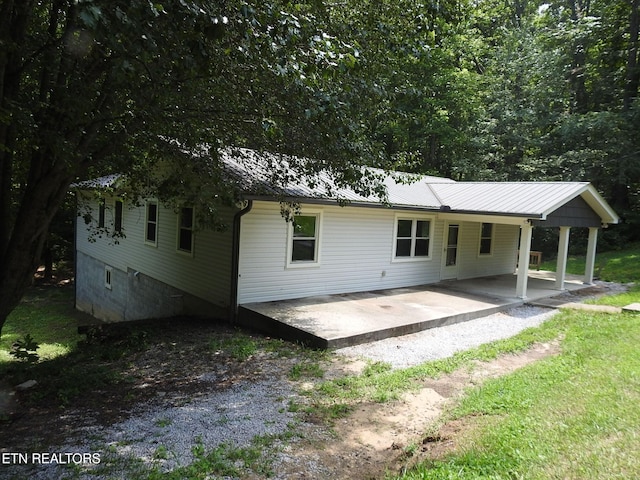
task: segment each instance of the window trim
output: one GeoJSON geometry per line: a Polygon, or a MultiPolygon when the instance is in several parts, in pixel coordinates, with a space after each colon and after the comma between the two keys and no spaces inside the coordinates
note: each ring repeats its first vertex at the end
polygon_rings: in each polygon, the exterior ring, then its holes
{"type": "Polygon", "coordinates": [[[98,198],[98,228],[104,229],[106,224],[106,202],[104,198],[100,198],[99,200],[98,198]]]}
{"type": "Polygon", "coordinates": [[[435,221],[435,217],[431,215],[396,213],[393,224],[393,236],[391,258],[392,263],[413,262],[430,261],[433,257],[434,229],[435,221]],[[411,230],[411,256],[397,256],[398,224],[399,220],[410,220],[412,223],[411,230]],[[428,246],[427,255],[416,256],[415,253],[416,236],[417,224],[418,221],[429,221],[428,246]]]}
{"type": "Polygon", "coordinates": [[[124,201],[121,199],[114,199],[114,210],[113,223],[114,233],[120,233],[123,231],[124,217],[124,201]]]}
{"type": "Polygon", "coordinates": [[[111,266],[105,265],[104,270],[104,285],[108,290],[112,290],[113,274],[113,269],[111,266]]]}
{"type": "Polygon", "coordinates": [[[293,269],[319,267],[321,264],[321,250],[322,234],[323,212],[322,210],[315,209],[305,210],[294,216],[293,219],[298,216],[303,216],[316,217],[315,244],[314,261],[292,261],[294,236],[293,235],[293,221],[287,221],[287,237],[286,260],[286,269],[293,269]]]}
{"type": "Polygon", "coordinates": [[[195,208],[191,206],[182,205],[184,206],[179,207],[177,215],[176,247],[176,252],[180,254],[193,257],[194,255],[195,243],[195,208]],[[183,229],[182,224],[182,215],[183,209],[190,209],[192,217],[191,226],[188,230],[191,232],[191,241],[190,250],[180,248],[181,233],[183,229]]]}
{"type": "Polygon", "coordinates": [[[158,247],[159,219],[159,206],[157,200],[147,200],[145,204],[145,224],[144,243],[149,246],[158,247]],[[149,216],[150,205],[155,205],[155,219],[151,222],[149,216]],[[149,228],[150,224],[153,224],[155,229],[154,236],[154,240],[149,240],[149,228]]]}
{"type": "Polygon", "coordinates": [[[480,227],[479,237],[478,244],[478,257],[488,257],[493,255],[493,249],[495,237],[495,223],[489,222],[481,222],[480,227]],[[483,226],[486,224],[491,225],[491,232],[490,237],[483,237],[483,226]],[[490,243],[489,248],[489,252],[482,253],[482,241],[489,238],[490,243]]]}

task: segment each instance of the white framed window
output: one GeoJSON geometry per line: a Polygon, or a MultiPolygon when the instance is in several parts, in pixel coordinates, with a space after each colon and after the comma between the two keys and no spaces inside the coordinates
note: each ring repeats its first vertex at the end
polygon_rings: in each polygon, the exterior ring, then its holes
{"type": "Polygon", "coordinates": [[[146,204],[145,233],[145,243],[152,246],[157,246],[158,226],[158,203],[155,201],[148,201],[146,204]]]}
{"type": "Polygon", "coordinates": [[[287,267],[293,267],[316,266],[320,264],[320,241],[322,218],[322,213],[319,211],[306,211],[299,215],[295,215],[292,222],[289,222],[288,233],[287,267]]]}
{"type": "Polygon", "coordinates": [[[434,222],[432,217],[420,216],[413,216],[397,215],[395,220],[394,233],[393,261],[427,260],[431,258],[433,227],[434,222]]]}
{"type": "Polygon", "coordinates": [[[118,233],[122,232],[123,226],[123,201],[117,198],[114,205],[114,232],[118,233]]]}
{"type": "Polygon", "coordinates": [[[194,230],[195,220],[193,207],[181,207],[178,212],[178,217],[177,250],[180,252],[193,255],[194,239],[194,230]]]}
{"type": "Polygon", "coordinates": [[[479,245],[479,255],[491,255],[492,253],[493,240],[494,224],[490,223],[481,223],[481,229],[479,245]]]}
{"type": "Polygon", "coordinates": [[[112,288],[112,273],[113,269],[109,266],[105,266],[104,271],[104,282],[105,288],[109,289],[110,291],[112,288]]]}
{"type": "Polygon", "coordinates": [[[106,204],[105,200],[106,199],[102,198],[98,200],[98,228],[104,228],[105,226],[106,204]]]}

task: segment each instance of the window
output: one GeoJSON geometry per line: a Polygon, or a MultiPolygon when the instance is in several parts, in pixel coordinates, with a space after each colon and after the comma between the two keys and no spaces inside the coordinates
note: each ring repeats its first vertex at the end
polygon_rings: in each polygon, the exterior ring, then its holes
{"type": "Polygon", "coordinates": [[[431,220],[415,218],[397,218],[396,223],[394,256],[396,259],[421,258],[425,258],[430,255],[431,220]]]}
{"type": "Polygon", "coordinates": [[[145,239],[145,243],[157,246],[158,217],[158,206],[157,202],[148,202],[146,207],[146,224],[145,239]]]}
{"type": "Polygon", "coordinates": [[[99,201],[98,222],[98,227],[100,228],[104,228],[105,226],[105,212],[106,208],[104,199],[100,199],[99,201]]]}
{"type": "Polygon", "coordinates": [[[319,264],[319,234],[321,217],[319,212],[317,214],[312,214],[298,215],[294,216],[293,222],[290,226],[290,243],[289,241],[290,251],[288,265],[319,264]]]}
{"type": "Polygon", "coordinates": [[[120,200],[116,200],[115,203],[114,229],[118,233],[122,231],[123,213],[123,202],[120,200]]]}
{"type": "Polygon", "coordinates": [[[482,223],[481,230],[479,253],[481,255],[488,255],[492,253],[493,223],[482,223]]]}
{"type": "Polygon", "coordinates": [[[191,207],[183,207],[179,209],[178,228],[178,250],[184,252],[189,253],[193,253],[194,231],[194,209],[191,207]]]}
{"type": "Polygon", "coordinates": [[[108,266],[105,266],[104,275],[104,277],[105,287],[110,290],[112,289],[112,267],[108,266]]]}

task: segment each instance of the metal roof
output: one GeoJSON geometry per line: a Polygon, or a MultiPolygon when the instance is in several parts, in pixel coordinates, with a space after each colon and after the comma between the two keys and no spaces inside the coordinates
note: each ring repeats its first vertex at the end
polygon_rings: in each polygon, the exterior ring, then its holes
{"type": "Polygon", "coordinates": [[[111,188],[115,186],[118,180],[122,178],[122,175],[118,174],[112,174],[108,175],[75,183],[70,186],[81,189],[98,189],[111,188]]]}
{"type": "Polygon", "coordinates": [[[241,186],[249,196],[278,196],[293,199],[307,199],[335,201],[342,200],[357,204],[382,204],[386,202],[393,206],[412,207],[426,209],[440,209],[441,202],[428,186],[429,182],[455,182],[449,179],[396,172],[386,173],[381,169],[367,168],[364,172],[384,183],[388,198],[382,199],[375,195],[363,195],[351,189],[337,186],[329,174],[323,171],[314,176],[302,177],[291,172],[289,161],[303,162],[312,160],[296,159],[288,156],[237,148],[223,149],[219,155],[225,167],[234,177],[238,178],[241,186]]]}
{"type": "MultiPolygon", "coordinates": [[[[219,150],[219,156],[222,165],[231,178],[249,198],[282,198],[295,201],[307,201],[324,203],[342,201],[364,206],[385,205],[400,208],[478,215],[510,216],[542,220],[566,203],[579,196],[599,215],[603,223],[619,223],[619,217],[589,182],[456,182],[447,178],[392,172],[363,167],[363,174],[381,181],[386,188],[387,198],[381,198],[377,195],[363,195],[349,188],[338,187],[330,175],[322,170],[317,174],[300,176],[291,168],[290,163],[315,162],[311,160],[233,147],[219,150]]],[[[74,185],[81,188],[102,188],[114,186],[122,178],[118,175],[110,175],[74,185]]]]}
{"type": "Polygon", "coordinates": [[[618,223],[619,217],[589,182],[457,182],[453,184],[447,183],[431,183],[431,187],[436,193],[447,210],[465,213],[506,215],[530,218],[544,219],[560,207],[580,195],[587,203],[601,218],[604,223],[618,223]]]}
{"type": "MultiPolygon", "coordinates": [[[[397,208],[411,208],[425,210],[480,215],[510,216],[543,220],[561,206],[580,195],[601,218],[604,223],[617,223],[620,219],[589,182],[456,182],[447,178],[392,172],[369,168],[367,172],[375,174],[384,184],[387,192],[386,203],[397,208]]],[[[385,203],[375,195],[363,196],[347,188],[337,188],[330,177],[324,172],[319,173],[316,180],[291,175],[288,169],[288,156],[259,152],[251,150],[234,148],[221,151],[221,158],[225,166],[241,179],[246,192],[260,197],[278,196],[301,200],[326,201],[347,200],[353,204],[370,205],[385,203]]]]}
{"type": "Polygon", "coordinates": [[[469,212],[491,212],[511,215],[534,216],[542,216],[552,211],[569,198],[573,198],[581,192],[587,184],[582,182],[460,182],[452,185],[435,183],[431,185],[445,205],[453,210],[469,212]]]}

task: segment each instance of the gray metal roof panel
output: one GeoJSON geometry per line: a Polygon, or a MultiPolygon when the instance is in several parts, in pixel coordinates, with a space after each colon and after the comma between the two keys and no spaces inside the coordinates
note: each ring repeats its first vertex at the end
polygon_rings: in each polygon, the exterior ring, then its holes
{"type": "Polygon", "coordinates": [[[476,212],[489,212],[502,214],[544,217],[563,203],[580,194],[588,184],[583,182],[457,182],[453,184],[432,183],[431,187],[446,206],[455,211],[476,212]]]}
{"type": "MultiPolygon", "coordinates": [[[[367,167],[365,173],[378,177],[385,185],[387,192],[386,203],[398,208],[411,208],[429,210],[438,210],[445,206],[448,211],[463,213],[514,216],[542,219],[580,194],[605,223],[617,223],[620,219],[593,186],[586,182],[456,182],[447,178],[384,171],[367,167]]],[[[306,199],[323,203],[340,200],[363,205],[383,205],[384,201],[376,195],[363,195],[349,188],[338,187],[329,174],[322,170],[314,175],[298,175],[290,167],[288,162],[314,162],[309,160],[239,148],[227,148],[219,151],[222,166],[245,193],[258,197],[275,198],[306,199]]],[[[113,188],[123,178],[117,174],[75,184],[80,188],[113,188]]]]}
{"type": "MultiPolygon", "coordinates": [[[[260,153],[246,149],[233,148],[222,150],[220,156],[225,166],[240,182],[242,187],[249,193],[260,195],[279,195],[289,198],[306,198],[311,199],[342,200],[362,204],[380,204],[383,200],[375,195],[364,196],[348,188],[338,187],[326,172],[320,172],[314,177],[300,177],[291,173],[288,163],[289,156],[266,153],[260,153]]],[[[385,185],[387,192],[387,200],[391,205],[438,209],[441,204],[429,187],[429,181],[454,182],[446,178],[405,174],[397,172],[387,173],[380,169],[368,168],[368,173],[378,177],[385,185]]]]}

